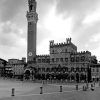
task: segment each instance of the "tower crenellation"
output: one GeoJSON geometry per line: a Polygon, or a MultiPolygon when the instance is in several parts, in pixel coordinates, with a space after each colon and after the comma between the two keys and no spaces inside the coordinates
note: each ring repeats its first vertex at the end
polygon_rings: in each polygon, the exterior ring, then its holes
{"type": "Polygon", "coordinates": [[[50,42],[50,46],[53,46],[54,44],[54,40],[51,40],[50,42]]]}
{"type": "Polygon", "coordinates": [[[30,11],[36,12],[36,1],[34,0],[28,0],[29,8],[29,12],[32,12],[30,11]]]}

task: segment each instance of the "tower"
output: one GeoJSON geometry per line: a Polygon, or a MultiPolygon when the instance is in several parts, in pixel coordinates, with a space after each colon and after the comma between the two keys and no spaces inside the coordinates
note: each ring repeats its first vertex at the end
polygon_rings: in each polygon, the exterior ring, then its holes
{"type": "Polygon", "coordinates": [[[28,15],[26,15],[28,23],[28,27],[27,40],[27,62],[32,61],[34,61],[36,57],[36,41],[37,27],[38,15],[36,11],[36,0],[28,0],[29,11],[28,9],[27,14],[28,15]]]}

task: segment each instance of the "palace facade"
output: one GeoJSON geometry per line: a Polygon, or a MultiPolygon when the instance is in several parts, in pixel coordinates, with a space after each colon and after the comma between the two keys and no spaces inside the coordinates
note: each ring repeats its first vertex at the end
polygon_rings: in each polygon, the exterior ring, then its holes
{"type": "Polygon", "coordinates": [[[37,55],[35,61],[29,61],[28,63],[28,67],[26,68],[25,75],[28,76],[33,79],[37,79],[48,80],[46,79],[52,80],[50,79],[54,80],[56,79],[60,80],[64,79],[62,80],[77,81],[90,81],[91,79],[91,68],[90,66],[94,64],[97,64],[97,60],[96,57],[91,55],[91,52],[87,51],[85,51],[77,52],[77,46],[76,46],[71,42],[71,38],[67,38],[65,43],[54,43],[54,41],[50,41],[50,55],[37,55]]]}

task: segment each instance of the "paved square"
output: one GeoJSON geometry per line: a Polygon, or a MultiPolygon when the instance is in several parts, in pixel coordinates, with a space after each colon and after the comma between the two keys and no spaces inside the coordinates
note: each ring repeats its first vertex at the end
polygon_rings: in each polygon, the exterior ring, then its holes
{"type": "Polygon", "coordinates": [[[88,91],[82,91],[82,88],[83,84],[81,84],[79,85],[79,89],[77,92],[75,89],[75,84],[67,85],[63,85],[63,92],[59,92],[60,90],[60,85],[52,84],[47,84],[49,85],[45,84],[43,85],[39,83],[25,82],[18,81],[12,80],[6,80],[6,79],[4,80],[0,79],[0,100],[100,100],[100,87],[96,87],[94,92],[89,89],[88,91]],[[15,95],[13,98],[11,95],[11,89],[14,88],[15,88],[15,95]],[[43,94],[40,94],[40,87],[43,86],[43,94]]]}

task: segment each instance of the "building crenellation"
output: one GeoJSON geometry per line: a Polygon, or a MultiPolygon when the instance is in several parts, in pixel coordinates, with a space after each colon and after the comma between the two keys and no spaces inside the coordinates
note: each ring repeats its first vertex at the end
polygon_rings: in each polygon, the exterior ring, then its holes
{"type": "Polygon", "coordinates": [[[50,45],[51,49],[53,47],[60,47],[68,45],[71,45],[72,47],[77,49],[77,45],[76,47],[71,41],[73,39],[69,38],[66,38],[66,42],[58,43],[54,43],[54,40],[52,40],[50,41],[50,45]]]}

